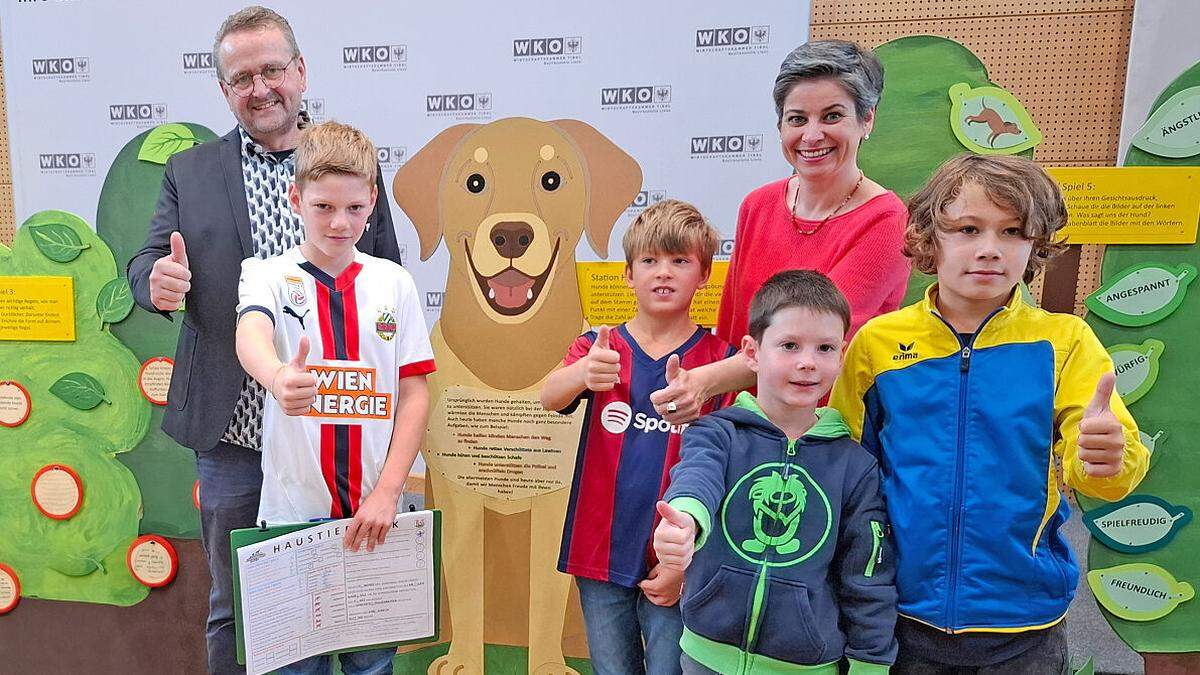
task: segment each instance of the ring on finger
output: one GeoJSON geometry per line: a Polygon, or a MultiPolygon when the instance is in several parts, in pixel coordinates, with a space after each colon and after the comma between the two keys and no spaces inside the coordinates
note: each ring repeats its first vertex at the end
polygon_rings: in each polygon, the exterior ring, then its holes
{"type": "Polygon", "coordinates": [[[678,408],[676,401],[669,401],[666,405],[666,409],[668,413],[673,413],[677,412],[678,408]]]}

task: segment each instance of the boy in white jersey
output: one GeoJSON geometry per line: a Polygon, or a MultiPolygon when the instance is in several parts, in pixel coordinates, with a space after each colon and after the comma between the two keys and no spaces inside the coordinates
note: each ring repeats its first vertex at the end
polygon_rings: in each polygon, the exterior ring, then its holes
{"type": "MultiPolygon", "coordinates": [[[[436,369],[417,292],[410,274],[394,263],[355,250],[376,200],[376,151],[369,139],[355,128],[331,122],[304,129],[295,155],[296,175],[289,192],[290,204],[303,220],[306,238],[301,245],[273,258],[243,260],[239,289],[237,353],[246,372],[263,385],[278,405],[265,405],[263,437],[263,483],[258,520],[277,525],[323,518],[354,518],[345,535],[345,547],[356,550],[365,542],[368,550],[383,542],[392,524],[407,476],[416,455],[430,411],[426,375],[436,369]]],[[[394,649],[380,649],[339,655],[345,673],[390,673],[394,649]]],[[[318,656],[281,669],[281,673],[329,673],[329,656],[318,656]]]]}

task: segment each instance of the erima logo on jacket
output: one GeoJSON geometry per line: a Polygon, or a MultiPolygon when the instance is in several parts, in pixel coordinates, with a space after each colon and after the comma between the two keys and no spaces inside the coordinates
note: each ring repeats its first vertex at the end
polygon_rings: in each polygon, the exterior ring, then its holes
{"type": "Polygon", "coordinates": [[[898,347],[899,353],[893,355],[892,360],[897,361],[915,360],[919,358],[919,353],[914,350],[915,341],[906,344],[902,342],[898,343],[898,347]]]}
{"type": "Polygon", "coordinates": [[[650,416],[640,411],[635,414],[629,404],[622,401],[612,401],[603,408],[600,417],[601,424],[606,431],[615,435],[623,434],[630,426],[644,433],[659,432],[682,433],[687,425],[673,425],[663,419],[650,416]]]}

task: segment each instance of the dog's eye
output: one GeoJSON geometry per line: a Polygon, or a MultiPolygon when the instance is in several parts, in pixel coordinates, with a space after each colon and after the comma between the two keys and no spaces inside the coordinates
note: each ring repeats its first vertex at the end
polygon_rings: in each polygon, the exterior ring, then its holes
{"type": "Polygon", "coordinates": [[[466,181],[466,188],[472,193],[477,194],[483,191],[486,184],[484,177],[478,173],[474,173],[469,176],[466,181]]]}
{"type": "Polygon", "coordinates": [[[541,178],[541,184],[544,189],[548,191],[555,191],[561,184],[561,177],[556,171],[547,171],[541,178]]]}

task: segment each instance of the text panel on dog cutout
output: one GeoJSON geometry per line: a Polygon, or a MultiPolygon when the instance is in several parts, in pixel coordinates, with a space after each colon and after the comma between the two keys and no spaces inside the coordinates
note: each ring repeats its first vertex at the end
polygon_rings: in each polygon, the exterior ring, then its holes
{"type": "Polygon", "coordinates": [[[570,415],[547,411],[539,405],[537,392],[520,394],[495,392],[453,385],[446,389],[432,418],[427,439],[426,462],[458,484],[488,496],[506,499],[521,499],[544,494],[570,486],[585,410],[583,406],[570,415]]]}

